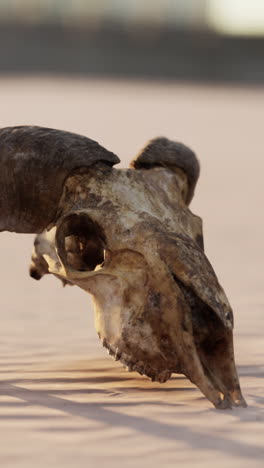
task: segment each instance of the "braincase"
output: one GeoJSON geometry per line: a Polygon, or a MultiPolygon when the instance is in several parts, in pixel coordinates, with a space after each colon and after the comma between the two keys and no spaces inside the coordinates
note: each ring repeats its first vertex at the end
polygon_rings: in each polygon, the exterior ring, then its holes
{"type": "Polygon", "coordinates": [[[5,128],[0,130],[0,162],[1,166],[0,179],[0,205],[1,209],[0,222],[0,230],[7,230],[19,232],[42,232],[55,217],[65,181],[73,173],[84,172],[91,166],[101,161],[110,167],[119,162],[119,158],[113,153],[107,150],[94,141],[86,137],[65,131],[33,126],[21,126],[19,127],[5,128]]]}

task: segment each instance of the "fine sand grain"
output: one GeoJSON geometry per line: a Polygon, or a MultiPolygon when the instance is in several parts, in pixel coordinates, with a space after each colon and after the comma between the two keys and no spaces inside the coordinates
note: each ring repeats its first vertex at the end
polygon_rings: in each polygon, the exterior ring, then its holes
{"type": "Polygon", "coordinates": [[[21,77],[0,79],[1,125],[36,124],[80,132],[96,140],[119,155],[124,167],[149,138],[161,135],[183,141],[196,151],[201,162],[202,173],[191,209],[203,217],[206,251],[231,302],[235,315],[235,352],[243,391],[249,408],[218,412],[186,378],[176,375],[166,384],[153,383],[135,373],[127,373],[118,363],[114,363],[101,346],[94,331],[91,298],[76,288],[63,288],[55,278],[45,277],[40,283],[29,278],[27,271],[33,236],[1,233],[0,358],[0,468],[93,467],[123,468],[174,467],[229,468],[264,467],[264,324],[263,253],[264,223],[262,206],[264,163],[263,144],[264,90],[260,89],[78,80],[21,77]]]}

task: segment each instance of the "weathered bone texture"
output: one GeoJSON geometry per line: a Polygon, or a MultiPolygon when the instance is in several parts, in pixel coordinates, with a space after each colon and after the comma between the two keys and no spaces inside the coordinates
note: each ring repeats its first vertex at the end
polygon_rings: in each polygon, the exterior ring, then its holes
{"type": "Polygon", "coordinates": [[[50,230],[39,234],[36,238],[30,269],[31,276],[37,279],[50,272],[66,283],[76,285],[93,295],[95,308],[95,326],[103,345],[114,358],[121,361],[131,371],[136,371],[162,383],[174,373],[184,373],[218,409],[236,406],[246,406],[240,388],[234,360],[232,331],[233,316],[231,307],[204,252],[201,219],[188,209],[199,174],[199,164],[193,152],[183,145],[161,138],[152,141],[133,162],[131,169],[114,169],[110,167],[119,159],[84,137],[53,130],[24,127],[18,129],[4,129],[0,135],[0,156],[7,180],[2,183],[0,196],[2,229],[7,229],[27,232],[49,226],[50,230]],[[13,145],[12,135],[17,132],[18,136],[13,145]],[[77,167],[86,169],[78,174],[77,167]],[[12,192],[7,186],[13,184],[12,192]],[[22,171],[26,172],[24,181],[22,171]],[[8,212],[13,207],[14,213],[8,212]]]}

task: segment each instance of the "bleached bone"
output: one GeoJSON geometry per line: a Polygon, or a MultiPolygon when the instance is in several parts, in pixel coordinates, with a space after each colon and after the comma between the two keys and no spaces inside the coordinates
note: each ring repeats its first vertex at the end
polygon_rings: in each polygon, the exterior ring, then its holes
{"type": "Polygon", "coordinates": [[[47,273],[52,273],[66,283],[76,285],[93,295],[95,307],[95,326],[103,345],[116,360],[120,360],[130,370],[136,371],[160,382],[164,382],[174,373],[184,373],[218,409],[246,405],[241,392],[234,360],[232,328],[233,316],[231,307],[204,252],[203,244],[202,221],[188,209],[199,174],[199,163],[194,153],[184,145],[162,138],[152,140],[132,163],[130,169],[112,169],[119,159],[96,143],[84,137],[66,132],[36,127],[15,127],[0,130],[0,159],[1,163],[0,186],[0,230],[41,233],[36,237],[30,272],[37,280],[47,273]]]}

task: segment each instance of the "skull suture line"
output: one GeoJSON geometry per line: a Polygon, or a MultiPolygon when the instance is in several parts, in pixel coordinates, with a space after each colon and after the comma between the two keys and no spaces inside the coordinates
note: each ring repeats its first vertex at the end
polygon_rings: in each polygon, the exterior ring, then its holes
{"type": "Polygon", "coordinates": [[[113,165],[119,162],[118,157],[87,138],[67,132],[37,127],[24,127],[0,129],[0,158],[1,164],[0,187],[0,230],[37,233],[30,271],[37,280],[47,273],[52,273],[66,283],[76,285],[94,296],[96,330],[103,344],[114,358],[133,370],[164,383],[174,373],[184,373],[218,409],[235,406],[247,406],[241,392],[234,361],[232,332],[233,316],[229,303],[204,252],[201,220],[188,209],[199,174],[199,164],[193,152],[184,145],[160,138],[151,141],[131,165],[131,169],[112,169],[113,165]]]}

